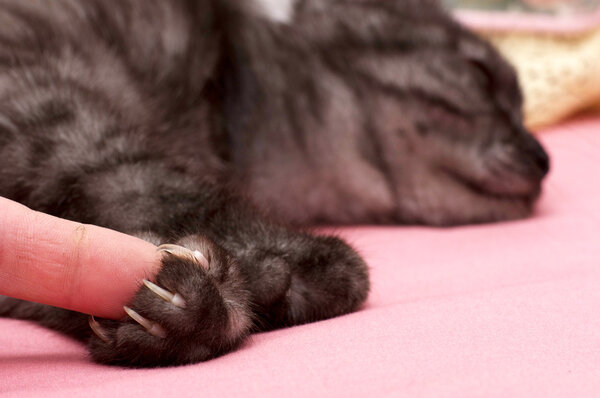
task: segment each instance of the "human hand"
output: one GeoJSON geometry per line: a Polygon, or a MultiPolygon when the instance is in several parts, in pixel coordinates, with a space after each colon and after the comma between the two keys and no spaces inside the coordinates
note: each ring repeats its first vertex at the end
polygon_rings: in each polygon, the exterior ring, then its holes
{"type": "Polygon", "coordinates": [[[104,228],[69,221],[31,210],[23,205],[0,197],[0,294],[16,298],[50,305],[111,319],[120,319],[124,314],[123,305],[129,302],[139,288],[143,279],[153,279],[160,267],[160,256],[154,245],[134,237],[104,228]]]}

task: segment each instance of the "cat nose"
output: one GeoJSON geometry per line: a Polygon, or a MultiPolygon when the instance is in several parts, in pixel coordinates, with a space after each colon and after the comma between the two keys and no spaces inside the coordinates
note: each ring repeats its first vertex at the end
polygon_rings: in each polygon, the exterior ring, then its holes
{"type": "Polygon", "coordinates": [[[535,162],[538,167],[542,172],[542,177],[545,177],[548,173],[550,169],[550,160],[548,155],[544,148],[540,145],[538,143],[538,149],[536,149],[534,156],[535,162]]]}
{"type": "Polygon", "coordinates": [[[525,152],[529,161],[531,174],[536,177],[542,179],[547,175],[550,169],[550,158],[546,151],[542,146],[531,134],[527,134],[525,141],[523,144],[525,152]]]}

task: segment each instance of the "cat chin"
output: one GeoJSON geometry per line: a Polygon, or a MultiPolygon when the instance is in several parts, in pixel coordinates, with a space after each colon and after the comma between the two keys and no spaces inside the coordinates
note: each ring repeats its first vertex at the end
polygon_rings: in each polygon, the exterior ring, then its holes
{"type": "Polygon", "coordinates": [[[483,178],[474,178],[466,177],[462,174],[448,173],[458,184],[462,184],[466,190],[470,191],[477,195],[487,198],[492,198],[510,200],[516,200],[520,199],[534,201],[538,198],[541,192],[541,178],[522,173],[515,169],[507,167],[503,168],[495,167],[490,167],[486,174],[483,178]]]}
{"type": "Polygon", "coordinates": [[[443,172],[421,185],[416,187],[414,191],[401,197],[398,206],[397,221],[401,223],[430,225],[443,227],[506,221],[522,219],[531,215],[536,201],[541,191],[541,187],[539,183],[531,185],[525,195],[521,192],[507,190],[500,192],[492,190],[488,187],[474,183],[470,180],[447,172],[443,172]]]}
{"type": "Polygon", "coordinates": [[[471,201],[464,201],[461,209],[454,209],[450,213],[445,206],[429,208],[427,215],[419,215],[419,218],[410,220],[410,223],[422,224],[440,227],[450,227],[479,224],[514,221],[527,218],[533,213],[533,200],[526,198],[498,197],[481,197],[471,201]]]}
{"type": "Polygon", "coordinates": [[[506,221],[525,218],[531,215],[536,201],[540,195],[542,190],[540,180],[513,173],[502,177],[491,175],[489,179],[475,183],[470,180],[464,180],[458,179],[458,184],[462,184],[464,190],[468,192],[464,196],[463,211],[455,210],[457,215],[463,214],[464,220],[460,223],[480,223],[506,221]]]}

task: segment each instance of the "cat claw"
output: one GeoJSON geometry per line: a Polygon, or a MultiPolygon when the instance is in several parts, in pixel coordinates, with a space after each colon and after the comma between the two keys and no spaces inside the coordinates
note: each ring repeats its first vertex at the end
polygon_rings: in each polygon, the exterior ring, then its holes
{"type": "Polygon", "coordinates": [[[210,266],[208,259],[198,250],[193,251],[184,247],[172,244],[163,244],[158,246],[157,250],[171,254],[180,257],[187,259],[192,259],[200,265],[205,269],[208,269],[210,266]]]}
{"type": "Polygon", "coordinates": [[[146,287],[165,301],[170,303],[180,308],[186,308],[186,302],[182,296],[177,293],[174,294],[145,279],[144,278],[143,282],[146,287]]]}
{"type": "Polygon", "coordinates": [[[145,318],[132,309],[126,306],[123,307],[127,314],[129,316],[135,321],[145,328],[149,333],[156,337],[163,338],[167,336],[166,332],[160,325],[145,318]]]}
{"type": "Polygon", "coordinates": [[[110,340],[107,335],[105,331],[95,319],[93,315],[89,315],[88,322],[90,327],[95,334],[103,341],[107,344],[110,344],[110,340]]]}

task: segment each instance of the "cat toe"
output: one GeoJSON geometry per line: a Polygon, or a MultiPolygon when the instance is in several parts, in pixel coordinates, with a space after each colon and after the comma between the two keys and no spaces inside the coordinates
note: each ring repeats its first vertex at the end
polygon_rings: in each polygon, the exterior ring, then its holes
{"type": "Polygon", "coordinates": [[[93,315],[89,315],[88,322],[90,327],[94,333],[99,338],[104,342],[107,344],[111,343],[107,332],[95,319],[93,315]]]}
{"type": "Polygon", "coordinates": [[[184,260],[191,260],[206,269],[210,268],[210,264],[206,256],[199,250],[191,250],[187,248],[177,245],[173,244],[162,244],[156,249],[160,252],[164,252],[175,256],[180,258],[184,260]]]}
{"type": "Polygon", "coordinates": [[[186,308],[186,301],[182,296],[177,293],[172,293],[168,290],[164,289],[148,280],[144,279],[143,282],[146,287],[152,292],[158,296],[165,301],[174,305],[180,308],[186,308]]]}
{"type": "Polygon", "coordinates": [[[145,328],[147,332],[156,337],[165,338],[167,335],[166,331],[157,323],[149,320],[139,314],[134,310],[126,306],[123,307],[126,312],[128,316],[145,328]]]}

